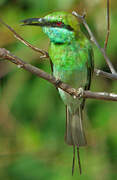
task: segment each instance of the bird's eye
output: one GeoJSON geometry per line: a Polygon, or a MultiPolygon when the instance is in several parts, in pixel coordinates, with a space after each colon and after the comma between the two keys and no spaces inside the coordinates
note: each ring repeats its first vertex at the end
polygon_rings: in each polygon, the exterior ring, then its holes
{"type": "Polygon", "coordinates": [[[61,26],[62,24],[62,22],[57,22],[57,26],[61,26]]]}

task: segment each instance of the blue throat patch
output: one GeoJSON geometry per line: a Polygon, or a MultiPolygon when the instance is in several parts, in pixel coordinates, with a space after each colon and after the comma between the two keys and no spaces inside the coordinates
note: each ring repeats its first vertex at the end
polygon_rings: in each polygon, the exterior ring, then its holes
{"type": "Polygon", "coordinates": [[[75,37],[75,35],[73,31],[69,31],[68,29],[55,27],[43,27],[44,34],[45,32],[48,36],[51,42],[56,43],[68,43],[72,41],[75,37]]]}

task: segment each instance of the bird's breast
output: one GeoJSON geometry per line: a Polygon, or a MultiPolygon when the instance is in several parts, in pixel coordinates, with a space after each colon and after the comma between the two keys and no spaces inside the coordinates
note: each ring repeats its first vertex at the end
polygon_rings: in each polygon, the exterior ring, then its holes
{"type": "MultiPolygon", "coordinates": [[[[81,48],[79,44],[75,42],[76,43],[68,44],[62,44],[64,45],[56,44],[56,46],[53,42],[50,47],[49,54],[53,63],[54,67],[54,76],[58,79],[60,79],[65,82],[76,86],[75,84],[77,83],[78,86],[78,78],[79,80],[84,82],[83,78],[84,79],[86,79],[87,75],[86,76],[87,70],[86,64],[87,56],[86,58],[82,56],[85,56],[85,50],[81,48]]],[[[80,82],[79,86],[81,84],[80,82]]]]}
{"type": "MultiPolygon", "coordinates": [[[[86,50],[80,47],[79,44],[76,43],[72,45],[56,45],[52,44],[49,51],[49,54],[53,63],[53,73],[56,78],[59,79],[68,84],[72,87],[77,89],[81,87],[84,88],[87,82],[87,54],[86,50]]],[[[77,100],[73,100],[73,98],[68,94],[63,91],[64,90],[59,89],[59,93],[65,104],[67,104],[67,105],[72,103],[75,107],[78,102],[77,100]]]]}

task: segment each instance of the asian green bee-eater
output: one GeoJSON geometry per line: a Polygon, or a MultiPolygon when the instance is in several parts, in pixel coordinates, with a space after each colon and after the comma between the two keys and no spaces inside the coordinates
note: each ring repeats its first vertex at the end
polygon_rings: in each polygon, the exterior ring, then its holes
{"type": "MultiPolygon", "coordinates": [[[[48,36],[50,40],[49,55],[52,61],[53,65],[53,74],[57,79],[62,81],[68,84],[72,87],[78,90],[80,88],[85,90],[89,90],[90,86],[93,69],[93,53],[90,41],[87,37],[87,33],[84,28],[82,23],[78,21],[77,17],[76,17],[70,13],[66,12],[54,12],[42,18],[32,18],[21,21],[25,24],[22,25],[29,25],[42,26],[43,30],[48,36]]],[[[78,151],[79,152],[79,146],[86,146],[86,140],[83,125],[83,119],[82,112],[84,107],[85,101],[83,98],[80,99],[72,97],[72,96],[60,89],[58,89],[61,97],[63,101],[66,106],[66,127],[65,140],[68,145],[72,145],[74,152],[73,161],[72,174],[74,170],[75,148],[76,145],[78,151]]],[[[79,153],[78,157],[79,159],[79,153]]]]}

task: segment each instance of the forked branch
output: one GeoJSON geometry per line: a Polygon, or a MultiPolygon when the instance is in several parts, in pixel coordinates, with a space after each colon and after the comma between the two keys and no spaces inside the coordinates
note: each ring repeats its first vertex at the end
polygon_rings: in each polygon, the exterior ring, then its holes
{"type": "Polygon", "coordinates": [[[108,57],[104,48],[101,48],[101,47],[97,41],[91,30],[88,25],[85,19],[85,16],[84,15],[82,16],[77,13],[74,11],[71,13],[77,17],[77,18],[81,20],[88,32],[90,36],[90,40],[96,45],[104,57],[108,66],[109,66],[110,71],[115,74],[116,72],[116,71],[113,66],[109,58],[108,57]]]}

